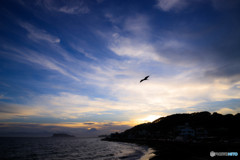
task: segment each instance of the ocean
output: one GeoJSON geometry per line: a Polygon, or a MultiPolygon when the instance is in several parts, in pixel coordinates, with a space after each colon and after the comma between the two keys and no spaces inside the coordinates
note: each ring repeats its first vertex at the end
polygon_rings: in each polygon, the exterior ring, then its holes
{"type": "Polygon", "coordinates": [[[0,159],[3,160],[139,160],[147,160],[154,155],[152,149],[145,146],[141,146],[134,144],[118,142],[113,142],[103,141],[99,138],[76,138],[78,137],[70,138],[53,138],[49,137],[39,138],[22,138],[11,137],[5,138],[0,138],[0,159]]]}

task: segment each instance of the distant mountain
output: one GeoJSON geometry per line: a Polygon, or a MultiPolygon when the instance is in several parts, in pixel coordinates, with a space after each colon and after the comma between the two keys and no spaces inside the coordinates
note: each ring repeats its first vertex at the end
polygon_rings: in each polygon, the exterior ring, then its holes
{"type": "Polygon", "coordinates": [[[138,125],[121,133],[112,133],[107,139],[111,140],[142,139],[163,139],[168,140],[198,140],[211,139],[220,140],[239,139],[240,135],[240,131],[238,128],[238,124],[240,124],[240,113],[233,115],[232,114],[222,115],[216,112],[212,114],[206,111],[202,112],[198,112],[190,114],[185,113],[183,114],[175,114],[160,118],[156,120],[151,123],[146,123],[138,125]]]}

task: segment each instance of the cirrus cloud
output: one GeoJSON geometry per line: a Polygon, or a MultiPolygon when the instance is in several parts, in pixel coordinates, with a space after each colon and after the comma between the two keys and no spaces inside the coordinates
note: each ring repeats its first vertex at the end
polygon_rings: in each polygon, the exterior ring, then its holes
{"type": "Polygon", "coordinates": [[[25,22],[20,22],[19,25],[27,31],[28,31],[29,34],[28,35],[29,38],[35,41],[38,40],[42,40],[52,43],[60,43],[60,39],[59,38],[48,33],[44,30],[38,28],[29,23],[25,22]]]}
{"type": "Polygon", "coordinates": [[[50,11],[61,12],[61,13],[70,14],[85,14],[89,12],[90,10],[86,4],[85,4],[83,0],[50,0],[39,0],[37,4],[42,6],[50,11]]]}

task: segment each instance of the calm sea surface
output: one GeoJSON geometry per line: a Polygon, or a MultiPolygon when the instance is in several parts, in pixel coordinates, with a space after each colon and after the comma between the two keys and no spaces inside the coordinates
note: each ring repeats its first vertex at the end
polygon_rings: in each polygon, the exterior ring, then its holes
{"type": "Polygon", "coordinates": [[[134,160],[139,159],[144,160],[148,160],[152,155],[153,150],[146,147],[133,144],[126,143],[112,142],[101,141],[100,138],[0,138],[0,159],[3,160],[39,160],[101,160],[134,160]]]}

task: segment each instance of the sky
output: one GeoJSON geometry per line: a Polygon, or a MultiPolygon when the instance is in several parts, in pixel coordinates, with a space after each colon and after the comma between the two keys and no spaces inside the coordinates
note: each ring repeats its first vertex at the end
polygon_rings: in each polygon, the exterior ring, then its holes
{"type": "Polygon", "coordinates": [[[224,114],[235,114],[240,112],[240,1],[235,0],[114,0],[8,0],[0,2],[0,136],[40,136],[63,132],[81,136],[90,136],[122,131],[140,123],[149,122],[160,117],[178,113],[189,113],[202,111],[217,112],[224,114]],[[139,80],[150,74],[149,80],[139,83],[139,80]]]}

